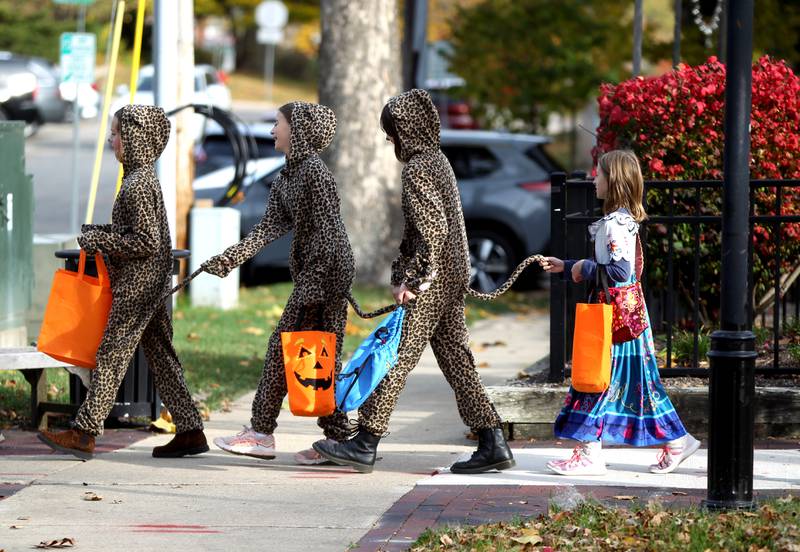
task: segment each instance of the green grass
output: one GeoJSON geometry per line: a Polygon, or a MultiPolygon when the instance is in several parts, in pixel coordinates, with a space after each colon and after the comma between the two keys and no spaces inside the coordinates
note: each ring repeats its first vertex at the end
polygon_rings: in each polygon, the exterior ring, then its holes
{"type": "MultiPolygon", "coordinates": [[[[290,282],[240,289],[239,307],[226,311],[209,308],[191,306],[186,296],[180,296],[174,315],[174,345],[184,367],[189,388],[204,410],[214,410],[225,407],[225,403],[255,388],[260,377],[268,340],[278,321],[292,288],[290,282]]],[[[466,313],[468,323],[506,313],[524,313],[534,309],[546,308],[548,301],[547,292],[538,291],[525,293],[509,292],[496,301],[486,302],[468,299],[466,313]]],[[[30,418],[28,403],[31,389],[21,372],[1,372],[0,377],[0,425],[27,423],[30,418]]],[[[354,351],[375,326],[376,320],[360,320],[350,308],[344,348],[344,358],[354,351]]],[[[393,301],[387,287],[356,286],[354,294],[365,310],[373,310],[393,301]]],[[[47,370],[53,400],[68,402],[68,373],[63,370],[47,370]]]]}
{"type": "MultiPolygon", "coordinates": [[[[0,427],[4,428],[16,425],[29,425],[31,421],[30,404],[30,386],[21,371],[1,371],[0,376],[0,427]]],[[[67,403],[69,398],[69,373],[63,369],[52,369],[47,371],[48,385],[48,401],[67,403]]]]}
{"type": "Polygon", "coordinates": [[[443,551],[508,551],[541,550],[546,547],[556,550],[642,550],[664,552],[703,552],[707,550],[750,551],[800,551],[800,499],[788,496],[767,501],[754,512],[712,512],[698,508],[665,509],[658,503],[629,508],[607,506],[593,501],[583,502],[570,512],[553,509],[547,514],[534,518],[476,526],[461,526],[425,531],[411,547],[412,552],[443,551]]]}
{"type": "MultiPolygon", "coordinates": [[[[284,305],[292,289],[292,283],[280,283],[272,285],[240,289],[239,308],[228,311],[191,307],[184,297],[180,300],[175,315],[174,325],[175,331],[174,344],[186,370],[188,386],[212,410],[256,387],[261,374],[267,342],[279,319],[284,305]]],[[[494,302],[468,300],[466,314],[468,323],[510,312],[525,312],[533,308],[541,308],[546,302],[546,294],[510,292],[494,302]]],[[[374,328],[377,320],[362,320],[350,309],[342,358],[347,358],[374,328]]],[[[372,310],[390,303],[392,299],[387,288],[356,286],[354,294],[364,310],[372,310]]]]}

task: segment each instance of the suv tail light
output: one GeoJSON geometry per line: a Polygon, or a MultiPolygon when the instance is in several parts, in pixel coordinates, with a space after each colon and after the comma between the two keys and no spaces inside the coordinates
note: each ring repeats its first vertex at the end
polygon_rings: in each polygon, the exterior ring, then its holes
{"type": "Polygon", "coordinates": [[[527,191],[536,192],[549,192],[551,188],[551,183],[548,179],[543,181],[526,182],[518,184],[519,187],[527,191]]]}

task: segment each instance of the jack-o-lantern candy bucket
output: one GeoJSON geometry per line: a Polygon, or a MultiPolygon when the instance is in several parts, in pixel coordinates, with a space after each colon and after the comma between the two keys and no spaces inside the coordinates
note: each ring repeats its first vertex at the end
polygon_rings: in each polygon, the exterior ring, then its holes
{"type": "Polygon", "coordinates": [[[299,416],[324,416],[332,414],[335,408],[334,381],[334,371],[336,355],[336,334],[318,331],[298,331],[296,332],[282,332],[281,336],[286,378],[290,409],[293,414],[299,416]]]}

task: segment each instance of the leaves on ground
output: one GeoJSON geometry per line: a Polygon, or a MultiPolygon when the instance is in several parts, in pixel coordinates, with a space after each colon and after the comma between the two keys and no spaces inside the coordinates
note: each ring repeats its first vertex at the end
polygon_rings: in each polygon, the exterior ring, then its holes
{"type": "Polygon", "coordinates": [[[58,549],[69,548],[74,547],[76,541],[72,538],[65,537],[61,539],[40,542],[35,548],[40,549],[58,549]]]}
{"type": "MultiPolygon", "coordinates": [[[[651,501],[644,505],[635,503],[624,506],[606,505],[592,500],[583,502],[570,511],[553,508],[539,517],[475,526],[454,526],[425,531],[411,548],[412,552],[455,550],[500,551],[614,551],[645,550],[659,552],[737,550],[749,552],[800,552],[800,498],[787,496],[765,502],[755,511],[712,512],[698,507],[666,508],[659,502],[651,501]]],[[[619,495],[610,499],[631,503],[631,495],[619,495]]]]}
{"type": "Polygon", "coordinates": [[[84,494],[83,499],[87,501],[100,501],[104,500],[102,496],[90,491],[89,491],[84,494]]]}

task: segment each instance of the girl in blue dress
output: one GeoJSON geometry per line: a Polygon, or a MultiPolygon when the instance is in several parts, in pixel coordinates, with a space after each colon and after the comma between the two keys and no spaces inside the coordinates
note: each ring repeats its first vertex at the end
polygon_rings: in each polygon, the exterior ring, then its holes
{"type": "MultiPolygon", "coordinates": [[[[613,343],[611,354],[611,382],[604,393],[582,393],[570,387],[563,407],[555,422],[554,431],[557,438],[578,440],[578,444],[569,458],[547,462],[548,469],[562,475],[604,475],[607,469],[602,456],[602,443],[641,446],[663,445],[650,471],[654,473],[670,473],[699,448],[700,442],[687,432],[660,382],[652,333],[649,327],[638,337],[628,342],[613,343]]],[[[643,179],[638,160],[633,152],[618,150],[606,153],[599,159],[595,181],[596,196],[604,201],[605,216],[591,225],[588,230],[594,243],[594,259],[562,260],[547,256],[540,261],[545,272],[562,273],[576,282],[595,281],[597,269],[606,271],[610,286],[621,287],[634,283],[639,223],[648,218],[642,205],[643,179]]]]}

